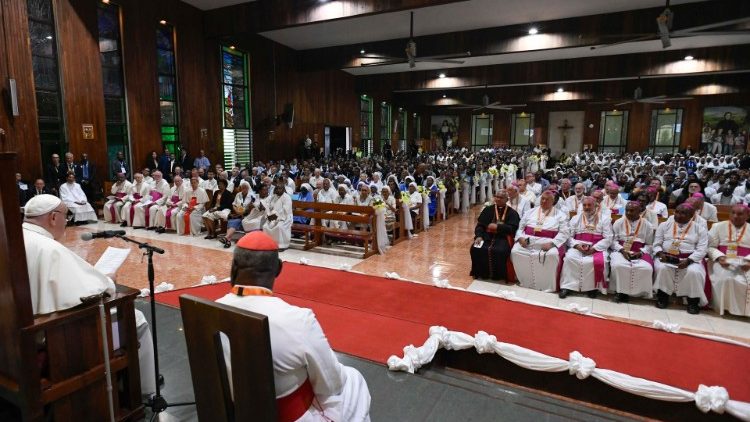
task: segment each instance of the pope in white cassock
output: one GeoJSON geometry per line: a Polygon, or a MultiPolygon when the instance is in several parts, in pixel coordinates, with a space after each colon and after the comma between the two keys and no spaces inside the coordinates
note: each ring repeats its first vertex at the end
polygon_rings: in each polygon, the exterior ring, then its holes
{"type": "Polygon", "coordinates": [[[654,227],[651,223],[641,216],[641,203],[631,200],[626,206],[626,213],[624,217],[617,220],[613,225],[613,240],[611,246],[610,263],[611,281],[615,288],[615,302],[628,302],[630,296],[637,296],[651,298],[653,294],[653,260],[650,255],[654,234],[654,227]]]}
{"type": "Polygon", "coordinates": [[[151,228],[155,226],[156,214],[160,206],[164,205],[170,192],[170,187],[168,182],[163,179],[163,174],[159,171],[153,172],[153,183],[148,194],[134,207],[134,216],[132,226],[135,228],[143,228],[141,227],[151,228]]]}
{"type": "Polygon", "coordinates": [[[750,316],[750,235],[747,221],[750,216],[750,208],[742,204],[733,206],[729,221],[724,221],[713,225],[709,233],[709,242],[708,255],[711,261],[708,266],[712,289],[712,295],[713,309],[723,315],[724,311],[741,316],[750,316]]]}
{"type": "Polygon", "coordinates": [[[203,222],[202,218],[206,203],[209,202],[209,197],[205,190],[200,187],[199,178],[195,177],[190,179],[191,185],[191,189],[185,191],[180,209],[175,220],[175,228],[178,235],[199,235],[203,226],[203,222]]]}
{"type": "Polygon", "coordinates": [[[612,226],[610,218],[597,212],[595,199],[591,197],[584,197],[582,211],[574,217],[569,224],[570,236],[567,242],[568,246],[562,270],[559,298],[566,298],[570,291],[587,292],[589,297],[595,297],[598,291],[605,295],[608,287],[606,267],[609,249],[612,237],[612,226]]]}
{"type": "Polygon", "coordinates": [[[97,216],[95,211],[88,201],[88,200],[80,185],[75,182],[75,174],[69,173],[66,179],[66,183],[62,184],[59,189],[60,198],[64,202],[66,206],[73,214],[73,222],[80,223],[93,222],[97,221],[97,216]]]}
{"type": "MultiPolygon", "coordinates": [[[[32,308],[35,315],[45,314],[70,309],[81,304],[81,298],[107,292],[112,295],[115,291],[115,285],[111,277],[100,272],[83,259],[57,241],[64,236],[66,221],[67,208],[58,197],[44,194],[30,199],[26,205],[23,232],[31,294],[32,308]]],[[[135,316],[139,349],[141,391],[144,396],[155,392],[153,344],[148,324],[143,314],[136,309],[135,316]]]]}
{"type": "Polygon", "coordinates": [[[689,314],[699,314],[699,306],[705,306],[708,302],[704,289],[706,273],[702,261],[707,252],[708,240],[706,225],[698,222],[694,214],[694,208],[688,204],[681,204],[675,209],[675,214],[657,228],[654,241],[655,277],[654,289],[657,294],[657,307],[666,308],[669,302],[669,298],[673,293],[680,297],[687,297],[689,314]]]}
{"type": "MultiPolygon", "coordinates": [[[[356,422],[369,421],[370,396],[365,379],[356,369],[342,365],[331,348],[319,323],[311,310],[290,305],[273,293],[274,280],[281,273],[282,263],[278,256],[278,247],[274,240],[263,232],[255,231],[246,235],[238,242],[234,252],[231,273],[232,292],[216,301],[220,303],[268,316],[277,405],[281,420],[300,421],[347,421],[356,422]]],[[[229,339],[222,333],[222,343],[230,386],[233,376],[252,376],[252,374],[233,374],[231,364],[231,353],[229,339]]],[[[281,183],[278,188],[285,197],[284,187],[281,183]]],[[[241,396],[234,400],[244,400],[241,396]]]]}
{"type": "Polygon", "coordinates": [[[117,181],[111,186],[111,195],[108,196],[108,200],[104,205],[103,210],[103,214],[105,222],[114,223],[121,223],[120,212],[124,204],[124,200],[130,191],[132,184],[125,179],[124,173],[117,173],[117,181]]]}
{"type": "Polygon", "coordinates": [[[555,192],[546,191],[541,194],[540,206],[527,211],[522,217],[515,238],[516,242],[511,251],[511,258],[520,286],[548,292],[556,291],[558,287],[558,277],[564,253],[564,246],[569,236],[568,215],[554,208],[555,192]]]}
{"type": "Polygon", "coordinates": [[[129,225],[134,226],[135,206],[138,204],[147,196],[151,189],[150,185],[144,181],[144,176],[140,173],[134,173],[134,182],[131,186],[130,190],[124,200],[120,215],[122,222],[121,226],[125,227],[129,225]]]}
{"type": "Polygon", "coordinates": [[[266,213],[266,223],[263,228],[263,231],[272,237],[278,244],[279,248],[283,250],[288,248],[291,240],[291,232],[293,221],[292,197],[286,193],[285,188],[283,184],[277,184],[269,201],[266,213]]]}

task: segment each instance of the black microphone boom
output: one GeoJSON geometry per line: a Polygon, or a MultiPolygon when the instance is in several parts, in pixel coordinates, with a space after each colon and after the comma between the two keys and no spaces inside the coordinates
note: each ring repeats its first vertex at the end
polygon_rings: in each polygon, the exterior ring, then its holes
{"type": "Polygon", "coordinates": [[[110,238],[119,236],[123,236],[127,233],[123,230],[106,230],[108,231],[92,232],[86,232],[81,234],[80,238],[85,241],[86,241],[98,238],[110,238]]]}

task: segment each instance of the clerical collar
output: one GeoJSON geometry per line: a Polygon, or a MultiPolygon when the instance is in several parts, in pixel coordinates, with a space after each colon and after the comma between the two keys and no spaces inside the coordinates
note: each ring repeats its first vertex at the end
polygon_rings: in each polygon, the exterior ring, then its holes
{"type": "Polygon", "coordinates": [[[259,286],[237,285],[233,285],[231,292],[238,296],[273,296],[273,292],[269,289],[264,287],[259,286]]]}

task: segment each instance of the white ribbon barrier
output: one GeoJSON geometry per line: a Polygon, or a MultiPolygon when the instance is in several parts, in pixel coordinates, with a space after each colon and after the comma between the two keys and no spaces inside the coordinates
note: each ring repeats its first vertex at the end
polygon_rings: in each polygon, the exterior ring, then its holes
{"type": "Polygon", "coordinates": [[[479,187],[479,202],[482,203],[486,202],[486,179],[482,176],[480,176],[479,187]]]}
{"type": "Polygon", "coordinates": [[[430,198],[426,193],[422,193],[422,208],[420,211],[421,215],[422,213],[423,227],[425,231],[429,228],[430,224],[429,208],[430,198]]]}
{"type": "Polygon", "coordinates": [[[403,216],[404,214],[404,229],[407,230],[413,230],[413,223],[410,210],[409,209],[409,204],[405,202],[402,202],[401,204],[404,211],[403,216]]]}
{"type": "Polygon", "coordinates": [[[442,189],[438,191],[438,209],[439,215],[441,215],[444,221],[447,218],[446,213],[445,199],[446,197],[446,189],[442,189]]]}
{"type": "Polygon", "coordinates": [[[468,212],[469,208],[470,208],[471,186],[466,180],[462,184],[462,191],[461,208],[461,212],[464,213],[468,212]]]}
{"type": "Polygon", "coordinates": [[[388,236],[388,232],[386,227],[385,218],[385,208],[380,208],[375,210],[377,243],[376,247],[379,254],[385,254],[390,247],[390,242],[388,236]]]}
{"type": "Polygon", "coordinates": [[[704,413],[711,411],[721,414],[726,412],[744,421],[750,421],[750,403],[731,400],[726,389],[720,386],[706,386],[701,384],[695,393],[671,386],[606,369],[596,368],[596,362],[576,351],[571,352],[567,361],[516,345],[497,341],[496,337],[481,330],[473,337],[465,333],[452,331],[440,326],[432,326],[429,330],[429,337],[421,347],[410,345],[403,348],[404,356],[400,358],[394,355],[388,358],[387,363],[389,370],[413,373],[422,366],[432,361],[438,350],[442,348],[449,350],[463,350],[473,348],[479,353],[494,353],[517,365],[530,370],[548,372],[567,372],[582,381],[590,376],[608,385],[626,392],[651,399],[674,402],[695,402],[696,406],[704,413]]]}
{"type": "Polygon", "coordinates": [[[472,182],[470,190],[470,204],[472,205],[476,204],[477,200],[476,193],[478,185],[479,187],[478,177],[475,175],[472,182]]]}
{"type": "Polygon", "coordinates": [[[454,210],[459,210],[461,205],[460,202],[460,192],[458,188],[456,188],[453,194],[453,206],[454,210]]]}

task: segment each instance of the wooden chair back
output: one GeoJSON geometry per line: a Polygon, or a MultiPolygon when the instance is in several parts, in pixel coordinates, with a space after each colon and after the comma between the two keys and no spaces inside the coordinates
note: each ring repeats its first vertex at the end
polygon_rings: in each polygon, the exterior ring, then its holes
{"type": "Polygon", "coordinates": [[[375,212],[375,208],[368,206],[362,206],[315,202],[297,201],[293,201],[292,205],[293,211],[292,215],[311,219],[315,219],[315,223],[318,224],[323,220],[329,220],[344,221],[357,224],[374,224],[375,212]]]}
{"type": "Polygon", "coordinates": [[[239,421],[277,421],[277,414],[272,357],[268,320],[267,316],[232,307],[189,295],[180,295],[180,305],[199,420],[228,422],[239,421]],[[224,333],[229,340],[231,351],[232,385],[235,400],[230,391],[220,333],[224,333]]]}

